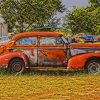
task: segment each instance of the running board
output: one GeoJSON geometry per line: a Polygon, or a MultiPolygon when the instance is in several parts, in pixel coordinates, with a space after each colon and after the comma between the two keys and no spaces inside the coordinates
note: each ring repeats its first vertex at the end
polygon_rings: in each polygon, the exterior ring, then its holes
{"type": "Polygon", "coordinates": [[[67,69],[67,67],[30,67],[30,69],[35,70],[60,70],[67,69]]]}

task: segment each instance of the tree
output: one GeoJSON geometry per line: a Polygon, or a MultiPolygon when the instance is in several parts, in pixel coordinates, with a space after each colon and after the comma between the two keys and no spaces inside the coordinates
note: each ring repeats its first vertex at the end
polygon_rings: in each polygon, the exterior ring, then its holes
{"type": "Polygon", "coordinates": [[[5,21],[8,25],[8,27],[9,31],[13,31],[15,30],[17,32],[30,31],[34,29],[32,28],[39,27],[43,27],[45,23],[47,23],[50,19],[52,15],[58,12],[63,12],[65,9],[64,5],[62,4],[61,0],[2,0],[0,4],[0,12],[5,21]]]}
{"type": "Polygon", "coordinates": [[[96,6],[100,6],[100,0],[89,0],[89,3],[93,6],[98,7],[96,6]]]}
{"type": "MultiPolygon", "coordinates": [[[[92,34],[100,34],[100,6],[95,6],[97,7],[93,6],[89,6],[85,8],[74,8],[67,16],[66,14],[65,21],[65,28],[67,29],[69,29],[73,32],[71,33],[76,33],[74,34],[82,32],[92,34]]],[[[91,0],[91,2],[92,4],[92,0],[91,0]]]]}

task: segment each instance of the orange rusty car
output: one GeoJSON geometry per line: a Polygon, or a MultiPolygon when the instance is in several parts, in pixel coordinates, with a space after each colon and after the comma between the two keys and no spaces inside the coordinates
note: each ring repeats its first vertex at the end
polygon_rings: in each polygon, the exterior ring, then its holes
{"type": "Polygon", "coordinates": [[[66,67],[67,66],[66,59],[66,53],[65,55],[66,49],[66,39],[61,35],[55,32],[27,32],[25,33],[21,33],[16,35],[4,46],[0,46],[0,66],[7,69],[8,70],[12,72],[22,72],[27,68],[37,68],[41,67],[41,68],[45,67],[46,69],[46,66],[51,67],[53,66],[58,67],[62,66],[66,67]]]}
{"type": "Polygon", "coordinates": [[[68,45],[68,43],[67,41],[62,35],[55,32],[26,32],[24,33],[20,33],[16,35],[4,46],[5,45],[0,46],[0,65],[1,67],[6,69],[10,72],[16,73],[20,73],[24,71],[26,69],[41,69],[56,68],[80,69],[84,69],[92,73],[99,73],[100,69],[100,44],[84,44],[73,43],[68,45]]]}

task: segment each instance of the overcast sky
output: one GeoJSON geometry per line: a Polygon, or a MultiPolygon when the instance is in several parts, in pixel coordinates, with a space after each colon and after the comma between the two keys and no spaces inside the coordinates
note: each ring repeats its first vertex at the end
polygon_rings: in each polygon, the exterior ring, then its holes
{"type": "Polygon", "coordinates": [[[63,2],[66,6],[66,7],[70,8],[74,6],[83,7],[87,6],[88,4],[88,0],[62,0],[63,2]]]}
{"type": "MultiPolygon", "coordinates": [[[[85,7],[89,5],[88,0],[62,0],[63,4],[66,6],[67,10],[72,10],[72,8],[76,6],[77,7],[85,7]]],[[[56,15],[61,18],[62,16],[63,18],[66,13],[66,10],[63,14],[59,13],[56,15]]]]}

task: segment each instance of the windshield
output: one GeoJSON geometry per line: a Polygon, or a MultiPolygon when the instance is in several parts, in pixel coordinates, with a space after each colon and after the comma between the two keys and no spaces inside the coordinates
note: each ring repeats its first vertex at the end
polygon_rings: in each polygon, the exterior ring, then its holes
{"type": "Polygon", "coordinates": [[[63,36],[61,38],[63,39],[64,43],[68,44],[68,43],[67,39],[63,36]]]}
{"type": "Polygon", "coordinates": [[[72,56],[73,56],[81,54],[90,53],[100,50],[100,48],[72,48],[70,49],[71,55],[72,56]]]}

